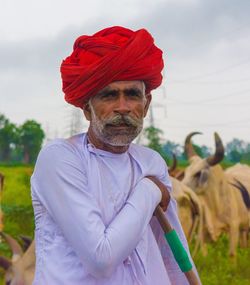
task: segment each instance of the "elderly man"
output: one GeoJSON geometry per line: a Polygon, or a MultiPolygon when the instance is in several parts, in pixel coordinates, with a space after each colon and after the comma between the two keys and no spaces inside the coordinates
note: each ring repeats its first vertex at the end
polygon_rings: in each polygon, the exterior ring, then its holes
{"type": "Polygon", "coordinates": [[[111,27],[103,30],[91,36],[81,36],[75,41],[73,53],[62,62],[61,71],[66,102],[82,108],[86,118],[90,123],[87,133],[77,135],[68,139],[57,139],[45,146],[39,155],[31,182],[36,228],[36,262],[35,285],[78,285],[82,284],[101,285],[128,285],[136,284],[147,285],[188,284],[184,275],[179,269],[156,221],[152,216],[158,204],[165,210],[170,221],[177,231],[186,249],[187,245],[176,212],[176,203],[172,198],[167,208],[166,191],[170,191],[171,185],[165,163],[157,153],[147,148],[131,143],[140,132],[151,100],[150,92],[161,84],[163,63],[161,50],[155,46],[152,36],[144,29],[133,31],[120,27],[111,27]]]}

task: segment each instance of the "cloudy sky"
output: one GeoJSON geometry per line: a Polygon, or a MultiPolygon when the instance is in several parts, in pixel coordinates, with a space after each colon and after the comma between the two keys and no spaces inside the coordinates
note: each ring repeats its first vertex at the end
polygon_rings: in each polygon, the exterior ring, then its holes
{"type": "Polygon", "coordinates": [[[163,50],[165,64],[163,85],[153,93],[153,119],[155,126],[163,130],[165,138],[182,144],[187,134],[192,131],[200,131],[204,134],[194,140],[199,144],[213,145],[213,132],[217,131],[225,143],[235,138],[250,141],[250,0],[244,0],[96,0],[74,0],[70,1],[62,0],[44,1],[28,0],[0,0],[0,97],[0,111],[14,123],[21,124],[28,119],[34,119],[41,123],[50,138],[67,135],[73,110],[64,103],[59,70],[61,61],[72,52],[72,46],[75,38],[83,34],[91,34],[107,26],[122,25],[132,29],[147,28],[154,36],[156,44],[163,50]]]}

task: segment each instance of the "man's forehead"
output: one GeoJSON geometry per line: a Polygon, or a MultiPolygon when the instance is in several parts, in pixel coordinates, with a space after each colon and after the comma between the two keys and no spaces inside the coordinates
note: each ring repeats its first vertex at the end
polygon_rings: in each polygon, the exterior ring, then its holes
{"type": "Polygon", "coordinates": [[[137,89],[141,89],[143,90],[145,86],[144,87],[144,83],[145,82],[137,80],[139,81],[116,81],[109,84],[97,93],[102,93],[103,91],[114,90],[119,90],[135,88],[137,89]]]}
{"type": "Polygon", "coordinates": [[[83,103],[83,108],[85,108],[85,107],[92,99],[97,98],[101,95],[107,92],[114,91],[124,91],[134,89],[138,90],[144,94],[145,94],[145,88],[146,90],[145,84],[143,81],[137,80],[133,80],[135,81],[116,81],[109,84],[98,92],[97,94],[92,97],[88,100],[83,103]]]}

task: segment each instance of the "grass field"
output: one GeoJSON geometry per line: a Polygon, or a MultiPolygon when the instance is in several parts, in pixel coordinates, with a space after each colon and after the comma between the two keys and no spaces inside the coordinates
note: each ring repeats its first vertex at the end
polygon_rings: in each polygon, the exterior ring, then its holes
{"type": "MultiPolygon", "coordinates": [[[[27,235],[32,237],[33,235],[34,226],[33,213],[31,205],[30,190],[29,180],[32,173],[32,167],[17,166],[15,167],[0,166],[0,172],[5,175],[5,182],[4,189],[2,193],[2,207],[4,214],[4,231],[18,238],[19,234],[27,235]]],[[[216,244],[208,244],[208,254],[205,258],[199,253],[195,256],[194,260],[201,278],[203,285],[250,285],[250,248],[244,249],[238,249],[238,255],[237,262],[230,261],[227,254],[228,252],[228,240],[226,236],[222,236],[216,244]]],[[[3,241],[0,245],[0,255],[10,256],[10,252],[7,245],[3,241]]],[[[2,278],[0,278],[0,285],[2,285],[2,278]]]]}

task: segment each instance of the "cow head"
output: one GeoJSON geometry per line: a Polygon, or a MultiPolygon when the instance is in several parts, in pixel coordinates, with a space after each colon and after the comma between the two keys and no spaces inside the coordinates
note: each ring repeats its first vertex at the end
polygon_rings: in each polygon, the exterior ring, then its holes
{"type": "Polygon", "coordinates": [[[4,268],[5,273],[4,278],[5,285],[31,285],[34,275],[35,258],[34,249],[34,242],[32,242],[26,252],[24,254],[21,247],[17,241],[9,235],[5,233],[0,233],[5,239],[10,247],[12,251],[12,256],[11,260],[5,257],[0,256],[0,267],[4,268]]]}
{"type": "Polygon", "coordinates": [[[204,159],[198,156],[193,147],[191,143],[191,138],[195,135],[201,133],[197,132],[193,132],[188,135],[185,141],[185,152],[188,158],[190,164],[185,170],[183,182],[185,184],[192,188],[197,194],[205,191],[209,187],[211,183],[213,184],[216,179],[216,172],[221,170],[215,168],[223,158],[224,156],[224,148],[221,139],[217,133],[214,134],[215,138],[215,142],[216,148],[214,155],[212,155],[204,159]]]}

